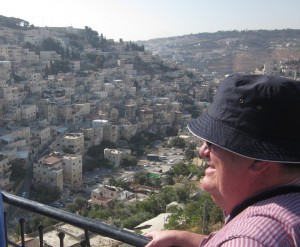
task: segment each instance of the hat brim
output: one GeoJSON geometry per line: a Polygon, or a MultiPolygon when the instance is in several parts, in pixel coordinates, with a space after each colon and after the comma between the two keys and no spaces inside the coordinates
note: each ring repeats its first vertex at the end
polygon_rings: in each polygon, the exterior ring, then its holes
{"type": "Polygon", "coordinates": [[[199,117],[191,121],[188,125],[189,131],[194,135],[202,139],[210,142],[220,147],[229,151],[248,158],[259,160],[269,161],[283,163],[300,163],[300,143],[296,141],[290,140],[286,141],[281,139],[279,140],[274,139],[270,140],[263,136],[254,138],[248,133],[235,127],[219,121],[211,117],[207,111],[199,117]]]}

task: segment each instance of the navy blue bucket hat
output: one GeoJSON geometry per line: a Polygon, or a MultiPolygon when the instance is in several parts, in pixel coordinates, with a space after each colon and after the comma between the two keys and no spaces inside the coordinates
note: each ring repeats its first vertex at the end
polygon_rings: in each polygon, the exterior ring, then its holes
{"type": "Polygon", "coordinates": [[[300,82],[282,77],[278,77],[261,75],[236,75],[228,76],[228,77],[221,82],[213,101],[207,112],[203,113],[199,118],[193,120],[188,124],[188,128],[192,134],[200,138],[239,155],[259,160],[271,161],[285,163],[300,163],[300,82]]]}

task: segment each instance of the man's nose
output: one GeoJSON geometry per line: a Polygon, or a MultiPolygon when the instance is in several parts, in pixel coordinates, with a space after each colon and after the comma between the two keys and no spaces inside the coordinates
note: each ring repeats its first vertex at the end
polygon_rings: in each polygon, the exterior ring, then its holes
{"type": "Polygon", "coordinates": [[[205,158],[209,156],[210,149],[208,145],[207,146],[206,142],[203,142],[202,146],[200,147],[199,152],[200,157],[205,158]]]}

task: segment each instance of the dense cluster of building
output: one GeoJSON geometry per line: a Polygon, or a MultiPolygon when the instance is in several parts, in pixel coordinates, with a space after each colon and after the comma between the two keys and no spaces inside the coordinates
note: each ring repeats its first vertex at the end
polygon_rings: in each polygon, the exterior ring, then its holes
{"type": "MultiPolygon", "coordinates": [[[[53,62],[62,60],[62,56],[55,51],[33,51],[23,46],[29,43],[36,47],[40,47],[43,41],[50,38],[60,43],[61,47],[67,48],[72,52],[69,35],[79,35],[82,30],[71,28],[37,28],[23,31],[1,27],[0,36],[4,38],[0,44],[0,146],[1,150],[0,173],[0,188],[10,191],[13,185],[10,180],[12,162],[16,161],[27,169],[32,170],[33,178],[33,183],[46,183],[62,190],[64,186],[71,187],[80,187],[83,183],[82,179],[83,155],[90,146],[99,144],[104,140],[115,143],[128,141],[134,136],[144,131],[165,132],[167,128],[174,127],[178,129],[186,125],[192,115],[182,110],[181,95],[188,95],[198,101],[207,95],[208,81],[199,86],[199,82],[204,82],[203,76],[194,72],[191,77],[184,68],[162,62],[158,57],[144,51],[128,50],[128,44],[121,42],[115,43],[111,41],[110,51],[104,51],[99,48],[93,48],[89,43],[82,43],[83,51],[80,52],[82,59],[70,60],[69,67],[70,71],[66,73],[51,74],[45,75],[45,71],[53,62]],[[105,67],[95,70],[82,70],[81,65],[86,54],[95,54],[104,57],[105,67]],[[136,60],[149,69],[150,73],[141,66],[136,66],[136,60]],[[163,71],[158,68],[161,66],[168,68],[163,71]]],[[[120,165],[123,155],[131,150],[104,149],[104,157],[111,161],[116,167],[120,165]]]]}

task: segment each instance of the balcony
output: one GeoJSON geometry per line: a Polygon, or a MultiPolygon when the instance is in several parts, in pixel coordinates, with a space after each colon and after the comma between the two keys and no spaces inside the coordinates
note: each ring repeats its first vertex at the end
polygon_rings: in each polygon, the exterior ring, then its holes
{"type": "MultiPolygon", "coordinates": [[[[90,244],[90,236],[95,234],[110,238],[119,241],[119,242],[128,244],[132,246],[145,246],[150,240],[142,235],[125,230],[116,227],[97,220],[91,219],[71,213],[24,198],[16,196],[6,192],[2,192],[3,204],[9,206],[14,206],[20,209],[24,209],[28,211],[54,219],[82,229],[84,233],[81,240],[78,241],[81,247],[88,247],[95,246],[90,244]]],[[[7,213],[5,213],[5,233],[7,241],[6,246],[25,247],[25,233],[24,231],[25,219],[21,218],[18,220],[20,225],[20,243],[16,244],[11,240],[7,238],[7,222],[6,218],[7,213]]],[[[51,246],[49,245],[45,245],[43,238],[44,234],[42,224],[35,230],[38,232],[39,244],[40,247],[51,246]]],[[[65,233],[62,231],[57,233],[57,238],[59,238],[60,247],[67,246],[64,242],[65,233]]]]}

